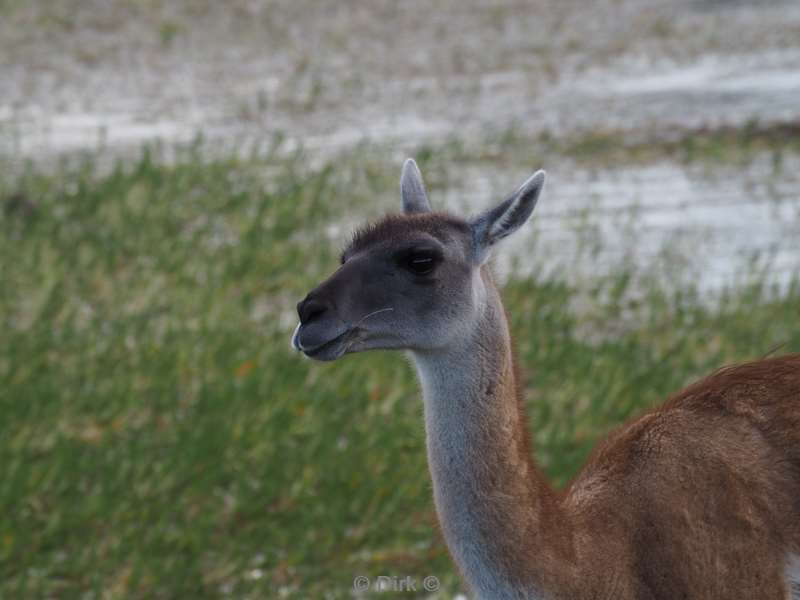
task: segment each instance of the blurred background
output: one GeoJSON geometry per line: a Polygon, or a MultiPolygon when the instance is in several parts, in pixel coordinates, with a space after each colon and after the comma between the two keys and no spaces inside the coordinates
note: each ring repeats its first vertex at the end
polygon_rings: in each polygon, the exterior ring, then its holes
{"type": "Polygon", "coordinates": [[[418,159],[435,207],[468,215],[504,197],[538,167],[549,170],[548,186],[531,225],[497,253],[496,262],[520,355],[538,458],[559,486],[570,480],[598,439],[623,420],[725,363],[800,350],[800,8],[794,0],[406,1],[126,0],[0,0],[0,491],[0,598],[452,598],[464,592],[436,527],[425,458],[420,402],[412,369],[396,354],[376,353],[322,365],[303,360],[288,349],[296,302],[333,267],[353,225],[399,208],[398,173],[406,155],[418,159]],[[354,577],[438,578],[439,592],[354,591],[354,577]]]}

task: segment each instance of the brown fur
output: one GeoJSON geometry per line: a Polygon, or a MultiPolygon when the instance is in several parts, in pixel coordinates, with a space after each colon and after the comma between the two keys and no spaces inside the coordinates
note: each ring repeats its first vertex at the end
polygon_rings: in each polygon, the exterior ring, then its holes
{"type": "MultiPolygon", "coordinates": [[[[491,550],[500,556],[509,580],[524,588],[526,584],[546,590],[546,598],[640,600],[755,598],[787,600],[789,591],[784,574],[788,554],[800,554],[800,354],[724,368],[678,393],[661,406],[624,425],[597,448],[581,472],[562,494],[552,491],[531,457],[530,441],[519,393],[509,393],[502,382],[486,394],[513,402],[516,425],[509,439],[491,440],[479,451],[492,474],[485,486],[509,498],[528,497],[526,503],[486,505],[484,518],[498,540],[491,550]]],[[[486,416],[501,421],[499,414],[486,416]]]]}
{"type": "Polygon", "coordinates": [[[787,555],[800,553],[800,355],[794,354],[725,368],[681,391],[661,406],[625,425],[601,444],[563,496],[564,517],[578,525],[576,535],[585,535],[586,543],[580,551],[594,566],[609,582],[630,581],[613,597],[651,599],[698,598],[788,598],[784,572],[787,555]]]}
{"type": "MultiPolygon", "coordinates": [[[[520,375],[510,339],[500,335],[482,340],[483,352],[491,358],[484,394],[483,436],[473,449],[475,462],[483,463],[484,479],[480,484],[485,506],[477,517],[492,534],[487,542],[509,581],[523,589],[542,589],[547,599],[671,600],[683,598],[697,600],[750,598],[784,600],[790,598],[785,575],[787,555],[800,553],[800,353],[723,368],[671,397],[662,405],[625,424],[598,446],[581,472],[562,493],[554,492],[533,459],[532,445],[520,389],[520,375]]],[[[488,271],[483,279],[493,287],[488,271]]]]}
{"type": "Polygon", "coordinates": [[[446,213],[424,213],[408,215],[389,215],[375,222],[369,223],[355,231],[348,246],[342,254],[342,263],[349,256],[379,243],[389,245],[407,240],[412,235],[421,232],[428,233],[444,242],[448,240],[450,232],[456,231],[464,234],[469,232],[469,226],[464,220],[446,213]]]}

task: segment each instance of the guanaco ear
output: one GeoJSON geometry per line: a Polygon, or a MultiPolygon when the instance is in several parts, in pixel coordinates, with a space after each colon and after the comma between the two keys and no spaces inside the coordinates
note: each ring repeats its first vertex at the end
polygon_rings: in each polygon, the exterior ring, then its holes
{"type": "Polygon", "coordinates": [[[413,159],[409,158],[405,162],[402,169],[401,180],[401,195],[403,208],[403,212],[408,214],[430,212],[431,208],[425,189],[420,171],[417,165],[413,159]]]}
{"type": "Polygon", "coordinates": [[[523,183],[518,190],[505,200],[493,208],[484,212],[471,220],[472,235],[476,262],[480,264],[485,262],[493,245],[517,230],[527,221],[534,209],[545,182],[546,174],[544,170],[539,170],[523,183]]]}

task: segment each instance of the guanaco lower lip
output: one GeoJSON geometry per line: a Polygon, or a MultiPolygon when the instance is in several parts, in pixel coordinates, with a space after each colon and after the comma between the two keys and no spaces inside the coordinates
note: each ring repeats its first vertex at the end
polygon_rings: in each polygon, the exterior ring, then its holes
{"type": "Polygon", "coordinates": [[[314,347],[303,347],[300,343],[298,337],[301,325],[299,323],[292,337],[292,346],[296,349],[303,352],[308,357],[321,360],[332,360],[342,355],[344,348],[344,344],[348,339],[353,330],[349,329],[337,336],[321,344],[314,347]],[[342,351],[330,353],[331,349],[336,351],[337,347],[341,347],[342,351]]]}

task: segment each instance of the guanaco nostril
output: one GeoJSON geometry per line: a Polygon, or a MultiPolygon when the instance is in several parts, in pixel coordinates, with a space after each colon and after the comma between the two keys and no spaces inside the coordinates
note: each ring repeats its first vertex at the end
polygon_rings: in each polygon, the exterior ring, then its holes
{"type": "Polygon", "coordinates": [[[298,304],[297,308],[301,323],[306,323],[320,316],[328,310],[328,306],[323,302],[314,298],[310,299],[308,298],[298,304]]]}

